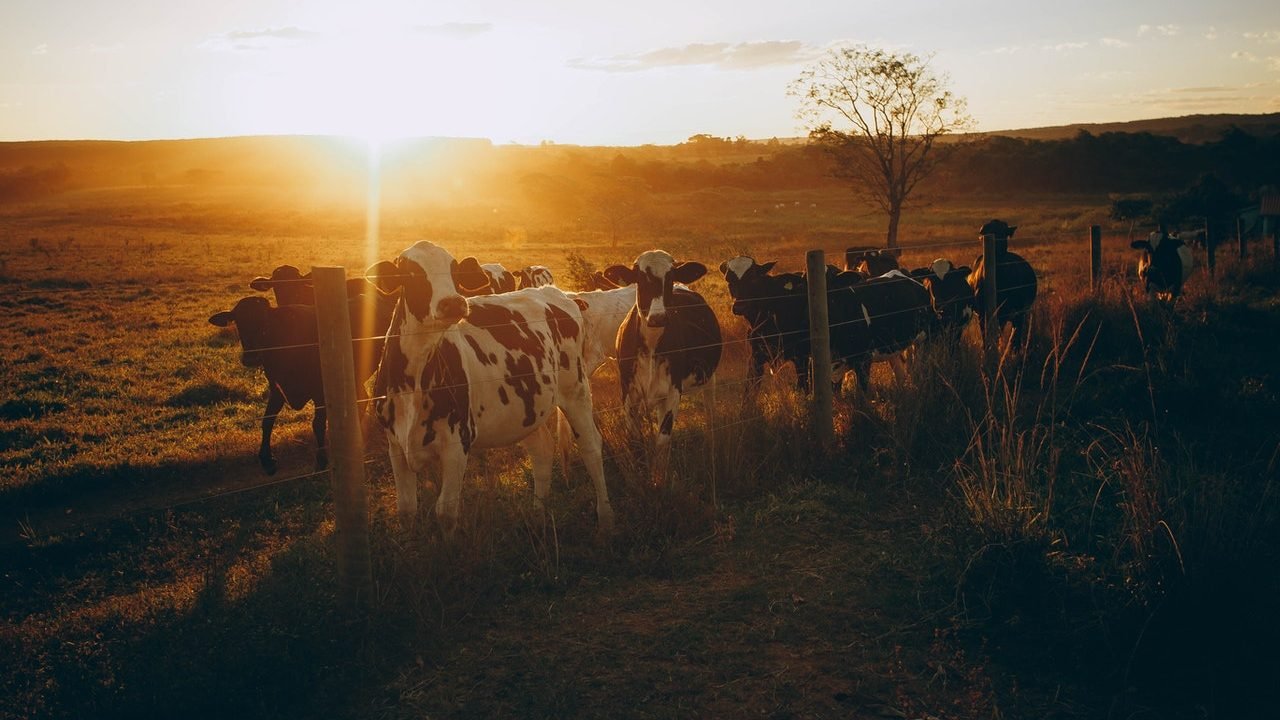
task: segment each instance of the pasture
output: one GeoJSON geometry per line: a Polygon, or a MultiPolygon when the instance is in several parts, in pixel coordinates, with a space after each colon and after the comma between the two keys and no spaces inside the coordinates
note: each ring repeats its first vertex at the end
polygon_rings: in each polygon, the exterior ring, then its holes
{"type": "Polygon", "coordinates": [[[269,717],[981,717],[1229,717],[1267,707],[1280,629],[1273,612],[1280,522],[1274,496],[1280,438],[1273,339],[1280,326],[1270,255],[1257,250],[1248,265],[1220,257],[1217,279],[1197,269],[1175,309],[1132,294],[1134,261],[1123,226],[1108,227],[1106,197],[940,200],[903,218],[906,268],[943,256],[967,265],[978,251],[976,228],[994,216],[1020,226],[1012,246],[1038,270],[1042,288],[1026,353],[986,357],[972,326],[959,347],[921,347],[903,388],[878,364],[868,396],[848,388],[836,401],[837,449],[823,456],[806,426],[807,406],[784,371],[755,396],[744,396],[745,332],[715,266],[739,252],[798,271],[809,248],[838,263],[845,246],[876,243],[882,218],[849,205],[842,193],[705,192],[662,196],[622,234],[583,223],[552,222],[494,205],[388,203],[368,244],[364,206],[287,192],[197,188],[112,188],[0,206],[0,539],[2,594],[0,717],[264,716],[269,717]],[[602,268],[656,246],[713,269],[694,286],[716,309],[727,343],[716,386],[685,399],[673,444],[671,483],[654,488],[620,422],[616,371],[607,363],[593,386],[618,530],[597,543],[591,489],[581,466],[555,478],[547,522],[532,504],[528,465],[519,449],[487,451],[470,462],[458,530],[446,535],[435,523],[428,494],[414,532],[400,530],[382,433],[366,436],[376,599],[368,616],[347,616],[336,605],[327,473],[313,473],[309,411],[285,411],[275,429],[279,473],[267,478],[255,460],[264,379],[239,364],[236,336],[205,321],[249,294],[248,281],[280,264],[343,266],[353,275],[423,238],[486,262],[547,265],[570,290],[574,261],[602,268]],[[1088,227],[1103,224],[1107,282],[1097,295],[1088,292],[1088,227]]]}

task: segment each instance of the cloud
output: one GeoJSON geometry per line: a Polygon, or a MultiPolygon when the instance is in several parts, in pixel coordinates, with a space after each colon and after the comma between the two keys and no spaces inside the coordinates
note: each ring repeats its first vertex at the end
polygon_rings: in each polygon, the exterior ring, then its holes
{"type": "Polygon", "coordinates": [[[1141,36],[1149,34],[1153,32],[1162,36],[1171,37],[1178,35],[1181,29],[1179,25],[1173,24],[1155,25],[1143,24],[1138,27],[1138,35],[1141,36]]]}
{"type": "Polygon", "coordinates": [[[1104,37],[1099,40],[1099,44],[1106,47],[1117,48],[1122,48],[1129,47],[1131,43],[1120,39],[1108,37],[1104,37]]]}
{"type": "Polygon", "coordinates": [[[656,49],[644,53],[598,58],[573,58],[567,64],[574,69],[613,72],[633,72],[665,67],[710,66],[725,70],[743,70],[780,65],[791,65],[805,62],[817,54],[817,50],[799,41],[762,41],[732,44],[728,43],[698,43],[677,47],[656,49]]]}
{"type": "Polygon", "coordinates": [[[1274,30],[1259,32],[1245,32],[1243,36],[1247,39],[1257,42],[1270,43],[1280,43],[1280,31],[1274,30]]]}
{"type": "Polygon", "coordinates": [[[1238,92],[1239,88],[1227,86],[1205,86],[1203,87],[1197,87],[1175,88],[1168,90],[1168,92],[1178,94],[1202,94],[1211,93],[1238,92]]]}
{"type": "Polygon", "coordinates": [[[49,51],[49,47],[47,43],[41,43],[32,49],[31,52],[32,55],[46,55],[49,51]]]}
{"type": "Polygon", "coordinates": [[[471,37],[492,31],[494,26],[490,23],[472,23],[451,22],[447,23],[414,26],[414,30],[421,33],[459,38],[471,37]]]}
{"type": "Polygon", "coordinates": [[[987,55],[1010,55],[1015,54],[1021,50],[1021,46],[1003,46],[981,51],[980,54],[987,55]]]}
{"type": "Polygon", "coordinates": [[[1268,56],[1266,60],[1268,67],[1271,71],[1280,72],[1280,56],[1268,56]]]}
{"type": "Polygon", "coordinates": [[[1047,45],[1043,46],[1044,50],[1056,52],[1064,52],[1082,49],[1088,46],[1088,42],[1081,41],[1079,42],[1066,42],[1053,45],[1047,45]]]}
{"type": "Polygon", "coordinates": [[[1248,51],[1234,51],[1230,56],[1232,59],[1241,60],[1248,62],[1258,62],[1260,58],[1248,51]]]}
{"type": "Polygon", "coordinates": [[[1211,40],[1216,40],[1218,37],[1218,33],[1216,27],[1210,26],[1204,35],[1205,39],[1211,40]]]}
{"type": "Polygon", "coordinates": [[[320,33],[293,26],[257,30],[236,30],[212,36],[202,43],[201,47],[218,50],[249,51],[265,50],[270,48],[297,44],[318,37],[320,33]]]}

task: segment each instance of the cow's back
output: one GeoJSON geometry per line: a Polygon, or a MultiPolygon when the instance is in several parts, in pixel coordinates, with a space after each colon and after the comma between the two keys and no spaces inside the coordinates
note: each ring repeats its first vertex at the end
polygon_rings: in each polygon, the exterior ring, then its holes
{"type": "MultiPolygon", "coordinates": [[[[1033,268],[1020,255],[1007,251],[996,254],[998,316],[1003,322],[1028,312],[1033,304],[1037,294],[1037,279],[1033,268]]],[[[974,304],[977,312],[983,312],[986,299],[985,276],[991,269],[983,255],[979,255],[975,261],[974,269],[969,276],[969,285],[973,288],[974,304]]]]}
{"type": "Polygon", "coordinates": [[[829,311],[831,325],[830,338],[834,356],[840,359],[857,360],[873,353],[887,353],[896,352],[909,346],[928,328],[935,317],[928,291],[919,283],[904,274],[878,277],[832,294],[829,311]]]}

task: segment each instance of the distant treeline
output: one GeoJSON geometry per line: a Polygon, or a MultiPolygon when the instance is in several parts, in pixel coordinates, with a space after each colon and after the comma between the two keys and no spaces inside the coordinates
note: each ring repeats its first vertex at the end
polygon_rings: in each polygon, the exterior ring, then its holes
{"type": "MultiPolygon", "coordinates": [[[[410,141],[389,148],[377,165],[384,199],[431,200],[466,203],[508,202],[576,204],[584,193],[595,193],[615,205],[632,195],[737,190],[764,192],[840,187],[823,152],[800,141],[755,141],[698,135],[673,146],[604,147],[492,145],[486,141],[441,139],[410,141]]],[[[1280,134],[1254,134],[1229,125],[1214,142],[1192,143],[1150,132],[1093,134],[1082,130],[1069,139],[1038,140],[1003,136],[981,136],[939,146],[946,159],[920,191],[956,195],[977,193],[1016,196],[1034,193],[1109,194],[1180,192],[1210,174],[1245,197],[1267,184],[1280,184],[1280,134]]],[[[0,143],[0,202],[22,201],[75,188],[125,186],[206,187],[210,186],[329,190],[363,203],[370,179],[366,146],[337,138],[261,137],[127,143],[0,143]]]]}

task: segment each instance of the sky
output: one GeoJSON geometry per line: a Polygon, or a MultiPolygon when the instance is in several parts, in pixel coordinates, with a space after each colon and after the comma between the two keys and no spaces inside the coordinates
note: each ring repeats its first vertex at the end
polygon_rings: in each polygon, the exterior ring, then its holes
{"type": "Polygon", "coordinates": [[[931,68],[949,76],[952,90],[966,99],[979,131],[1213,113],[1280,113],[1280,14],[1273,0],[1079,0],[1075,2],[868,0],[649,0],[620,3],[601,0],[363,0],[352,2],[273,0],[4,0],[0,4],[0,140],[185,138],[259,134],[340,134],[377,139],[405,136],[487,137],[498,143],[671,144],[698,133],[755,139],[804,135],[786,86],[827,50],[857,43],[931,56],[931,68]]]}

